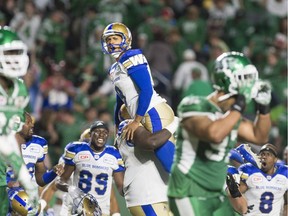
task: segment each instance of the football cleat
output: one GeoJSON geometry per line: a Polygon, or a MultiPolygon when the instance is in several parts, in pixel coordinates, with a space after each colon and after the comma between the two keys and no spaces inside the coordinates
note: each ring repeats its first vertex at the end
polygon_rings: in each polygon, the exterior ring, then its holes
{"type": "Polygon", "coordinates": [[[259,156],[252,151],[250,146],[247,144],[242,144],[235,149],[241,154],[245,161],[246,161],[259,168],[261,168],[261,162],[259,156]]]}
{"type": "Polygon", "coordinates": [[[241,154],[235,149],[231,149],[230,152],[230,160],[233,160],[239,163],[243,164],[244,162],[244,160],[241,154]]]}

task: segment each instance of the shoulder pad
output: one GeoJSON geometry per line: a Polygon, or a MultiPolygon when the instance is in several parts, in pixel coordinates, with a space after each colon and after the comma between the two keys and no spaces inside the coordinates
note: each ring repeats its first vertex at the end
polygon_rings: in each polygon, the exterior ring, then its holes
{"type": "Polygon", "coordinates": [[[23,96],[28,96],[28,93],[27,88],[23,80],[24,79],[18,78],[17,77],[16,82],[18,85],[20,94],[23,96]]]}
{"type": "Polygon", "coordinates": [[[90,148],[87,144],[88,143],[83,142],[75,141],[77,142],[72,142],[68,144],[67,145],[65,148],[66,149],[70,152],[78,153],[80,151],[84,149],[87,149],[87,147],[90,148]]]}
{"type": "Polygon", "coordinates": [[[260,170],[256,167],[250,163],[244,163],[246,164],[242,164],[238,169],[241,174],[241,178],[246,179],[252,174],[258,172],[260,172],[260,170]]]}
{"type": "Polygon", "coordinates": [[[107,145],[106,144],[105,152],[111,155],[112,155],[118,159],[118,158],[122,158],[119,151],[115,146],[107,145]]]}
{"type": "Polygon", "coordinates": [[[278,174],[284,175],[284,176],[288,177],[288,166],[286,165],[278,165],[276,166],[278,170],[278,174]]]}
{"type": "Polygon", "coordinates": [[[123,54],[119,60],[120,63],[123,63],[124,62],[131,57],[139,54],[143,54],[141,50],[139,49],[130,49],[128,50],[123,54]]]}
{"type": "Polygon", "coordinates": [[[126,52],[119,62],[122,64],[124,68],[128,70],[132,70],[139,67],[144,66],[148,64],[147,61],[146,57],[144,56],[140,50],[129,50],[128,54],[127,52],[126,52]]]}
{"type": "Polygon", "coordinates": [[[234,174],[239,174],[238,169],[236,167],[229,165],[228,166],[227,173],[229,173],[233,175],[234,174]]]}
{"type": "Polygon", "coordinates": [[[178,116],[180,117],[184,115],[184,117],[187,113],[194,112],[200,112],[204,113],[207,112],[211,112],[213,109],[212,105],[209,102],[205,97],[191,95],[189,96],[184,97],[180,103],[177,108],[178,116]]]}
{"type": "Polygon", "coordinates": [[[42,146],[47,145],[47,140],[44,138],[40,136],[36,135],[32,135],[32,137],[30,141],[34,143],[36,143],[42,146]]]}

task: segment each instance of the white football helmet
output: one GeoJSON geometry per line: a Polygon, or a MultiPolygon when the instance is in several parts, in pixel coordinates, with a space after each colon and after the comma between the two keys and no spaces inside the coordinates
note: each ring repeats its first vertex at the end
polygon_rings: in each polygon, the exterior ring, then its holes
{"type": "Polygon", "coordinates": [[[27,73],[27,69],[29,64],[29,58],[27,52],[27,47],[19,38],[15,32],[11,30],[8,26],[3,26],[5,27],[0,27],[0,74],[6,77],[14,78],[23,76],[27,73]]]}
{"type": "Polygon", "coordinates": [[[76,213],[72,215],[83,216],[100,216],[102,215],[102,211],[96,199],[93,195],[89,194],[85,194],[85,195],[78,199],[73,200],[73,208],[72,213],[76,213]]]}
{"type": "Polygon", "coordinates": [[[115,22],[117,23],[112,23],[107,26],[106,27],[103,32],[102,35],[101,39],[102,49],[105,54],[109,54],[113,56],[114,58],[118,58],[121,53],[131,48],[132,38],[131,32],[130,32],[129,28],[124,25],[124,24],[115,22]],[[118,35],[122,37],[122,40],[120,44],[107,44],[107,42],[106,41],[109,36],[113,36],[111,35],[118,35]],[[118,47],[120,48],[120,51],[117,50],[116,52],[115,48],[118,47]]]}
{"type": "Polygon", "coordinates": [[[255,83],[258,79],[258,72],[256,68],[247,57],[243,54],[238,52],[233,51],[224,53],[218,57],[215,61],[213,75],[214,84],[213,86],[217,91],[222,91],[226,94],[218,98],[220,102],[240,93],[244,95],[247,103],[253,98],[252,89],[255,83]]]}

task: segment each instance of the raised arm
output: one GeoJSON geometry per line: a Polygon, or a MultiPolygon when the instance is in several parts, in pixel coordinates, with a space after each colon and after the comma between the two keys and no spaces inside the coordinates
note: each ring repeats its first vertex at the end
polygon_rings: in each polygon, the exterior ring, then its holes
{"type": "Polygon", "coordinates": [[[248,189],[247,185],[243,182],[240,182],[240,183],[239,187],[233,176],[231,173],[228,173],[226,179],[227,189],[226,189],[229,200],[234,210],[241,214],[241,215],[247,213],[249,209],[248,208],[246,198],[241,194],[244,193],[248,189]]]}

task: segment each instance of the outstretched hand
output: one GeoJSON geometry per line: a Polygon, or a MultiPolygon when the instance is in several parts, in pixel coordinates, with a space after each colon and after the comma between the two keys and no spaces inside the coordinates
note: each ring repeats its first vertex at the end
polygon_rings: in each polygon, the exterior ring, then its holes
{"type": "Polygon", "coordinates": [[[60,163],[58,164],[53,167],[53,171],[59,176],[61,176],[63,174],[64,170],[64,164],[62,163],[60,163]]]}

